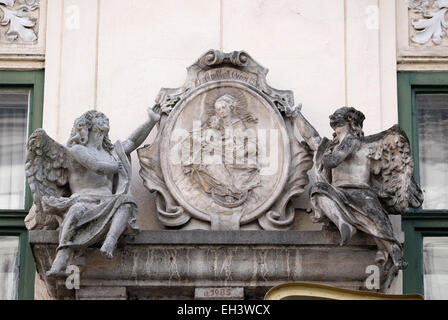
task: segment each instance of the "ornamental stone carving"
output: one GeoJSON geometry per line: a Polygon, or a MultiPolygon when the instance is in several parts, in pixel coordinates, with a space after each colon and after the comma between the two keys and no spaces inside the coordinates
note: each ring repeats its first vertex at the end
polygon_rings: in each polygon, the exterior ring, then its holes
{"type": "Polygon", "coordinates": [[[40,0],[0,0],[0,13],[2,17],[0,22],[1,26],[7,26],[7,29],[2,35],[8,42],[17,41],[25,43],[37,41],[38,36],[35,29],[38,21],[38,13],[40,4],[40,0]]]}
{"type": "Polygon", "coordinates": [[[290,228],[294,221],[295,212],[290,200],[303,192],[308,182],[307,171],[312,167],[312,155],[308,149],[295,138],[293,120],[288,116],[295,111],[292,91],[272,89],[266,82],[267,70],[241,50],[228,53],[210,50],[188,69],[187,80],[182,87],[175,89],[161,89],[156,102],[161,105],[162,113],[158,135],[153,143],[138,150],[141,167],[140,173],[148,190],[157,192],[156,201],[159,220],[167,227],[184,227],[192,218],[207,223],[212,230],[238,230],[242,226],[255,221],[258,228],[278,230],[290,228]]]}
{"type": "Polygon", "coordinates": [[[411,21],[412,27],[416,30],[412,34],[410,38],[413,43],[423,45],[429,45],[432,43],[439,46],[447,38],[448,22],[447,11],[448,13],[448,0],[408,0],[408,7],[410,11],[411,21]]]}

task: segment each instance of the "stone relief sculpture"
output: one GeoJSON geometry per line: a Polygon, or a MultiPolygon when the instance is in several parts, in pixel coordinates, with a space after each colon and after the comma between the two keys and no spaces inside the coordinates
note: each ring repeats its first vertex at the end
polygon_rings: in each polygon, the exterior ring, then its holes
{"type": "Polygon", "coordinates": [[[0,0],[0,10],[3,14],[0,24],[3,26],[10,25],[5,35],[8,41],[20,40],[24,42],[32,42],[38,39],[36,33],[33,29],[36,25],[37,21],[37,16],[36,12],[38,11],[40,4],[40,0],[0,0]]]}
{"type": "Polygon", "coordinates": [[[411,37],[412,42],[423,45],[428,43],[431,39],[435,45],[440,45],[443,40],[447,36],[448,22],[447,14],[448,10],[448,0],[407,0],[408,8],[416,18],[412,19],[411,23],[416,32],[411,37]]]}
{"type": "Polygon", "coordinates": [[[290,228],[294,222],[295,211],[291,204],[291,199],[303,193],[308,181],[307,171],[312,167],[312,155],[309,149],[295,138],[293,119],[287,116],[294,111],[293,92],[273,89],[266,82],[267,70],[242,51],[227,53],[216,50],[210,50],[188,69],[187,81],[182,87],[175,89],[162,89],[156,101],[163,108],[158,135],[153,143],[138,150],[141,167],[140,173],[149,191],[157,191],[156,204],[159,220],[167,227],[184,228],[189,222],[196,220],[214,230],[237,230],[247,225],[254,229],[282,230],[290,228]]]}
{"type": "Polygon", "coordinates": [[[137,204],[130,191],[131,168],[130,155],[146,138],[159,119],[160,106],[156,105],[153,109],[148,109],[149,119],[142,125],[125,141],[112,144],[108,137],[109,127],[109,120],[103,113],[96,111],[88,111],[75,120],[70,137],[66,146],[60,144],[48,136],[42,128],[37,130],[30,136],[27,145],[26,175],[34,198],[34,207],[26,219],[28,229],[59,229],[59,244],[56,257],[51,268],[47,273],[49,277],[63,272],[75,253],[80,254],[91,245],[102,242],[101,252],[108,258],[112,258],[115,247],[120,236],[125,233],[134,233],[138,230],[136,224],[137,204]]]}
{"type": "MultiPolygon", "coordinates": [[[[250,124],[258,122],[256,117],[246,112],[238,99],[228,94],[217,97],[213,107],[209,109],[210,117],[206,119],[204,128],[215,135],[218,139],[209,139],[205,134],[198,143],[201,147],[193,151],[193,155],[183,165],[184,171],[204,192],[208,193],[215,203],[224,207],[233,208],[242,205],[247,199],[251,191],[260,184],[260,167],[257,163],[257,146],[254,135],[247,140],[248,147],[243,139],[237,138],[244,136],[245,131],[250,128],[250,124]],[[220,152],[225,145],[235,146],[230,156],[230,160],[223,157],[217,158],[213,151],[220,152]],[[249,158],[250,151],[255,150],[253,163],[245,163],[245,159],[249,158]],[[226,137],[225,131],[233,132],[232,137],[226,137]],[[238,161],[239,154],[242,161],[238,161]]],[[[183,141],[185,150],[189,151],[190,146],[197,135],[193,133],[189,138],[183,141]]]]}
{"type": "Polygon", "coordinates": [[[315,152],[316,181],[312,186],[310,192],[311,201],[314,212],[313,222],[331,221],[339,230],[341,237],[340,245],[345,245],[358,230],[372,236],[378,247],[376,262],[383,266],[391,259],[395,269],[405,269],[408,263],[403,259],[401,242],[395,237],[388,215],[406,213],[409,207],[417,208],[423,203],[423,193],[413,178],[413,161],[407,136],[397,125],[380,133],[365,137],[362,128],[365,117],[363,113],[353,108],[344,107],[335,111],[330,117],[330,124],[334,131],[334,139],[321,138],[318,133],[299,111],[295,113],[298,129],[307,143],[315,152]]]}

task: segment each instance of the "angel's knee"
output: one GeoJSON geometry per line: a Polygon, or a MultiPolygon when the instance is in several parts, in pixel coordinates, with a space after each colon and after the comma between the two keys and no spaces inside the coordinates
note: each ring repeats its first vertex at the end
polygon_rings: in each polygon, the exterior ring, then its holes
{"type": "Polygon", "coordinates": [[[66,220],[67,219],[77,221],[81,218],[83,214],[86,209],[85,205],[81,203],[74,203],[70,208],[67,214],[66,220]]]}

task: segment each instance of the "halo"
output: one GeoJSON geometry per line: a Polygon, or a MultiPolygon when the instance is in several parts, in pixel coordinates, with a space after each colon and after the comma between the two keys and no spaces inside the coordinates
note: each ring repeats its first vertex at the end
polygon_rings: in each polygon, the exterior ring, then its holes
{"type": "Polygon", "coordinates": [[[232,88],[217,88],[217,89],[210,91],[207,95],[205,99],[205,106],[207,110],[207,115],[210,116],[215,114],[214,106],[217,99],[226,94],[230,95],[236,99],[236,106],[235,110],[231,110],[237,114],[239,108],[240,109],[247,110],[247,101],[243,93],[239,90],[232,90],[232,88]]]}

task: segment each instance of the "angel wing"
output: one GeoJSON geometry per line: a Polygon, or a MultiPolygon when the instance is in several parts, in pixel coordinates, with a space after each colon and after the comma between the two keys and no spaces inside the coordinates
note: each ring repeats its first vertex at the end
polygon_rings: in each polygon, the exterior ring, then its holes
{"type": "Polygon", "coordinates": [[[423,195],[422,191],[413,178],[413,171],[414,165],[411,152],[409,139],[404,131],[397,125],[389,129],[377,134],[365,137],[364,141],[369,149],[369,154],[368,156],[371,160],[371,181],[373,185],[378,191],[378,195],[383,205],[390,214],[402,214],[407,212],[409,207],[416,208],[420,207],[423,202],[423,195]]]}
{"type": "Polygon", "coordinates": [[[26,175],[33,197],[34,207],[25,220],[29,229],[56,229],[59,225],[57,217],[45,211],[45,207],[43,201],[46,197],[61,197],[70,195],[70,191],[68,183],[68,167],[70,155],[66,147],[58,143],[48,136],[43,129],[37,129],[29,138],[27,144],[27,158],[25,166],[26,175]]]}

